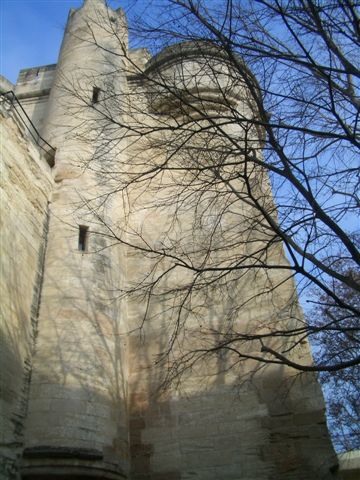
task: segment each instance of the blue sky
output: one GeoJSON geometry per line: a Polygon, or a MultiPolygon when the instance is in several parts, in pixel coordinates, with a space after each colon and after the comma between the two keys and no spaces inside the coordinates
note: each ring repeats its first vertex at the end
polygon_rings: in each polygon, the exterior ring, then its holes
{"type": "Polygon", "coordinates": [[[73,7],[77,8],[82,4],[82,0],[1,0],[0,4],[1,36],[0,65],[1,74],[15,83],[20,69],[35,66],[56,63],[58,54],[69,9],[73,7]]]}
{"type": "MultiPolygon", "coordinates": [[[[20,69],[30,67],[56,63],[59,50],[68,14],[70,8],[79,8],[82,4],[82,0],[0,0],[0,73],[15,84],[20,69]]],[[[126,9],[133,4],[140,5],[142,1],[126,0],[115,0],[108,2],[117,8],[121,6],[126,9]]]]}

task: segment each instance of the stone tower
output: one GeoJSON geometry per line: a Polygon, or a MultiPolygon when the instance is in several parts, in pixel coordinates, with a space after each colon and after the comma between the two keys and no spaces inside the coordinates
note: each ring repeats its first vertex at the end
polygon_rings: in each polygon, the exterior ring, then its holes
{"type": "MultiPolygon", "coordinates": [[[[57,65],[22,70],[14,92],[28,116],[13,102],[4,109],[3,118],[8,140],[4,152],[6,172],[4,223],[8,232],[4,240],[3,283],[8,300],[4,303],[4,360],[7,372],[1,380],[7,391],[3,398],[3,478],[46,479],[131,479],[135,480],[226,479],[333,479],[334,458],[325,423],[323,398],[314,376],[296,378],[284,365],[268,368],[249,383],[238,385],[234,372],[226,368],[227,358],[216,358],[186,372],[179,390],[172,388],[155,395],[165,377],[161,367],[154,366],[154,360],[168,345],[171,333],[165,307],[155,298],[141,303],[138,296],[123,296],[118,293],[153,270],[153,258],[133,254],[126,245],[131,236],[114,239],[118,228],[141,232],[148,245],[159,245],[175,213],[171,204],[160,212],[151,208],[171,183],[168,176],[153,188],[141,186],[124,201],[116,172],[130,174],[150,158],[156,164],[177,153],[177,140],[168,133],[158,137],[158,121],[177,122],[186,115],[183,104],[193,105],[190,97],[180,106],[172,94],[160,87],[164,78],[172,79],[177,91],[200,91],[199,109],[212,110],[220,88],[227,89],[232,103],[244,113],[252,109],[245,86],[220,84],[229,77],[221,52],[210,50],[199,58],[199,45],[183,44],[164,50],[152,59],[144,49],[128,50],[126,21],[122,10],[113,11],[101,0],[85,0],[81,9],[71,10],[57,65]],[[42,154],[39,138],[29,136],[27,126],[29,118],[56,152],[42,154]],[[155,134],[132,140],[131,136],[118,132],[152,129],[155,134]],[[153,321],[142,322],[148,310],[153,321]],[[214,70],[222,74],[213,79],[214,70]]],[[[301,316],[292,282],[285,282],[275,296],[250,301],[254,290],[262,290],[269,276],[258,274],[237,281],[233,292],[249,299],[234,323],[246,328],[255,320],[265,322],[281,317],[285,322],[293,315],[301,316]]],[[[181,234],[186,242],[206,242],[206,227],[193,230],[193,211],[177,211],[181,234]]],[[[183,160],[196,148],[204,153],[197,160],[206,162],[214,141],[209,133],[195,136],[182,152],[183,160]]],[[[216,291],[207,305],[212,325],[220,325],[230,306],[216,291]]],[[[200,345],[197,317],[191,313],[181,347],[191,350],[200,345]]],[[[250,216],[245,204],[226,220],[230,232],[239,219],[250,216]]],[[[281,245],[272,250],[273,259],[287,264],[281,245]]],[[[249,132],[253,146],[261,148],[261,131],[249,132]]],[[[168,280],[173,287],[186,283],[186,276],[176,275],[168,280]]],[[[307,343],[302,346],[301,356],[311,362],[307,343]]],[[[266,177],[262,185],[271,203],[271,196],[266,177]]],[[[191,121],[203,125],[202,118],[191,116],[191,121]]],[[[227,136],[242,134],[229,127],[227,136]]],[[[229,254],[229,250],[218,254],[217,261],[229,254]]],[[[271,279],[282,283],[281,274],[271,279]]]]}

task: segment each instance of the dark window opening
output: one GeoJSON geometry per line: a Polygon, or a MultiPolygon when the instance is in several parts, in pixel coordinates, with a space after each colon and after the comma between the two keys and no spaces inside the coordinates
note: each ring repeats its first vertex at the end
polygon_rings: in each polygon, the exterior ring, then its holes
{"type": "Polygon", "coordinates": [[[81,251],[87,251],[88,235],[88,227],[86,226],[79,226],[79,231],[78,246],[78,250],[81,251]]]}
{"type": "Polygon", "coordinates": [[[92,98],[92,103],[94,104],[98,103],[99,99],[100,91],[101,91],[100,88],[96,87],[93,87],[92,98]]]}
{"type": "Polygon", "coordinates": [[[45,152],[45,158],[48,164],[51,168],[54,167],[55,164],[56,148],[54,148],[49,145],[46,149],[45,152]]]}

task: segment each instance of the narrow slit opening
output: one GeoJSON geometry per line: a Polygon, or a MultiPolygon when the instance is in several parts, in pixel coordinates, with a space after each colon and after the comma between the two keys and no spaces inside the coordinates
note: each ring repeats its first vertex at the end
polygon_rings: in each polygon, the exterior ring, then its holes
{"type": "Polygon", "coordinates": [[[78,250],[83,252],[86,251],[87,251],[88,235],[88,227],[86,226],[79,226],[78,248],[78,250]]]}
{"type": "Polygon", "coordinates": [[[93,87],[92,98],[92,104],[94,104],[98,103],[99,99],[100,92],[100,88],[96,87],[93,87]]]}

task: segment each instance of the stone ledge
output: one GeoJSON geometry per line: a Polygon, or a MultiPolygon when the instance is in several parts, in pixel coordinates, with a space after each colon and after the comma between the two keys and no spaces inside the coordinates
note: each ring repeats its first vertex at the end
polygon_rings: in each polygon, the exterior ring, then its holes
{"type": "Polygon", "coordinates": [[[91,460],[103,460],[103,454],[101,451],[94,449],[81,448],[73,447],[64,447],[42,446],[34,447],[25,448],[23,452],[23,457],[30,458],[73,458],[91,460]]]}
{"type": "Polygon", "coordinates": [[[355,480],[360,478],[360,450],[355,450],[347,452],[338,455],[339,461],[339,468],[341,476],[344,480],[355,480]]]}

